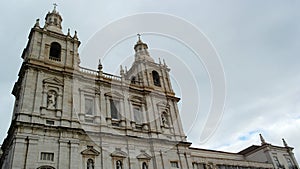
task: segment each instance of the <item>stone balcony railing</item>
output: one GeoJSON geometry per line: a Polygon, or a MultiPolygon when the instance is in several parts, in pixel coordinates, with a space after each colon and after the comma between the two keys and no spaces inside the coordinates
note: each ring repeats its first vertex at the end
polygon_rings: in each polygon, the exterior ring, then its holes
{"type": "Polygon", "coordinates": [[[61,60],[61,58],[54,57],[50,56],[49,58],[50,60],[60,62],[61,60]]]}
{"type": "Polygon", "coordinates": [[[119,81],[121,81],[121,77],[119,76],[114,75],[106,73],[102,73],[102,75],[104,78],[111,79],[119,81]]]}
{"type": "MultiPolygon", "coordinates": [[[[79,67],[80,72],[90,75],[95,76],[99,76],[99,71],[97,71],[90,69],[82,67],[79,67]]],[[[107,73],[103,73],[105,72],[101,73],[101,75],[103,78],[119,81],[121,81],[121,77],[119,76],[114,75],[107,73]]]]}
{"type": "Polygon", "coordinates": [[[80,72],[91,75],[98,76],[99,74],[99,72],[94,70],[82,67],[79,67],[80,72]]]}

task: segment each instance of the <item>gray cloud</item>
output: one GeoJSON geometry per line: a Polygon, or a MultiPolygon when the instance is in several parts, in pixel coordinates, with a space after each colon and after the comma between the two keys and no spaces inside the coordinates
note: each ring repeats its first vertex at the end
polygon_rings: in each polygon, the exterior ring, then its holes
{"type": "MultiPolygon", "coordinates": [[[[252,144],[259,144],[258,133],[263,133],[267,141],[281,146],[281,137],[285,137],[288,143],[295,148],[295,154],[299,161],[300,156],[299,129],[300,105],[300,91],[299,86],[300,82],[299,67],[300,62],[299,51],[300,40],[299,23],[300,15],[297,8],[300,2],[294,1],[269,0],[265,1],[255,0],[242,1],[238,0],[204,1],[177,1],[171,0],[156,2],[144,0],[112,1],[81,1],[63,0],[56,2],[59,4],[58,9],[63,17],[64,32],[69,28],[78,31],[79,38],[82,42],[81,51],[92,35],[107,24],[119,18],[141,12],[161,12],[181,17],[192,23],[202,30],[212,42],[219,53],[223,63],[227,80],[227,100],[225,112],[219,128],[207,143],[198,145],[199,134],[203,127],[203,123],[207,115],[207,108],[210,103],[208,99],[210,95],[205,71],[196,76],[201,93],[200,100],[201,109],[195,126],[188,132],[188,137],[195,145],[207,148],[211,148],[229,151],[238,151],[252,144]]],[[[13,0],[3,2],[1,6],[6,6],[0,12],[0,18],[2,22],[0,28],[2,63],[0,74],[0,111],[0,137],[2,141],[6,134],[9,124],[13,107],[13,97],[10,93],[13,85],[17,78],[17,72],[21,63],[21,53],[26,44],[28,33],[37,18],[41,18],[41,25],[47,12],[52,9],[51,3],[40,1],[21,1],[13,0]]],[[[177,55],[181,55],[184,50],[171,49],[177,44],[167,45],[161,44],[153,39],[153,41],[147,41],[150,47],[166,48],[177,55]]],[[[88,56],[81,56],[83,65],[93,68],[96,61],[88,56]]],[[[127,56],[132,52],[133,43],[123,48],[127,56]]],[[[174,74],[174,78],[181,79],[180,74],[174,74]]],[[[193,91],[182,91],[184,100],[185,94],[193,91]]],[[[171,73],[175,72],[176,67],[171,67],[171,73]]]]}

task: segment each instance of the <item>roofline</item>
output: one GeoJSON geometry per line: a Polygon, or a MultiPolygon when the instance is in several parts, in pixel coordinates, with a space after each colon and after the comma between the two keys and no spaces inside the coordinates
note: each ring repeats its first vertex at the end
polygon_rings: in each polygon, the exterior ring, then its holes
{"type": "Polygon", "coordinates": [[[189,149],[197,150],[210,151],[211,152],[222,153],[236,155],[240,155],[240,154],[232,152],[221,151],[217,150],[206,149],[194,147],[189,147],[189,149]]]}

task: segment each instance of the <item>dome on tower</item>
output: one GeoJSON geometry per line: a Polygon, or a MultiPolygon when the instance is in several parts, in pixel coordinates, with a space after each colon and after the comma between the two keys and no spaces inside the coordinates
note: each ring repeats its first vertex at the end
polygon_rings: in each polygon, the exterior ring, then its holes
{"type": "Polygon", "coordinates": [[[139,37],[142,35],[138,34],[138,40],[134,47],[135,53],[136,51],[135,56],[135,61],[148,60],[146,61],[154,62],[154,61],[153,57],[152,59],[148,51],[148,45],[146,43],[142,42],[141,38],[139,37]]]}
{"type": "Polygon", "coordinates": [[[45,24],[44,28],[46,28],[48,30],[53,31],[59,33],[64,33],[62,32],[62,28],[61,24],[63,19],[62,18],[58,11],[57,13],[56,6],[58,5],[54,4],[54,10],[53,8],[52,12],[48,12],[45,19],[45,24]]]}

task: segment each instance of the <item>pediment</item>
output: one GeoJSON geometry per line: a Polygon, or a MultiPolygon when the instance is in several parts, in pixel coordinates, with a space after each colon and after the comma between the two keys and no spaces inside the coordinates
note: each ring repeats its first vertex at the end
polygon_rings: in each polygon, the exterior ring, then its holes
{"type": "Polygon", "coordinates": [[[63,82],[59,79],[55,77],[53,78],[48,78],[43,80],[43,83],[53,84],[63,86],[63,82]]]}
{"type": "Polygon", "coordinates": [[[115,151],[112,153],[111,154],[112,157],[116,157],[125,158],[127,157],[127,153],[126,153],[123,151],[115,150],[117,151],[115,151]]]}
{"type": "Polygon", "coordinates": [[[84,88],[80,89],[80,90],[91,93],[100,93],[100,92],[99,88],[88,86],[84,86],[84,88]]]}
{"type": "Polygon", "coordinates": [[[131,102],[139,103],[140,104],[144,103],[144,99],[142,97],[136,96],[130,96],[130,98],[129,98],[131,102]]]}
{"type": "Polygon", "coordinates": [[[169,107],[169,104],[165,101],[161,101],[156,104],[160,107],[169,107]]]}
{"type": "Polygon", "coordinates": [[[109,97],[123,99],[124,97],[124,96],[118,92],[108,92],[104,94],[106,95],[104,96],[108,96],[109,97]]]}
{"type": "Polygon", "coordinates": [[[101,153],[99,152],[93,148],[87,148],[87,149],[82,151],[81,154],[84,155],[97,156],[101,153]]]}
{"type": "Polygon", "coordinates": [[[145,153],[143,153],[139,155],[135,158],[145,160],[150,160],[152,158],[149,154],[145,153]]]}

